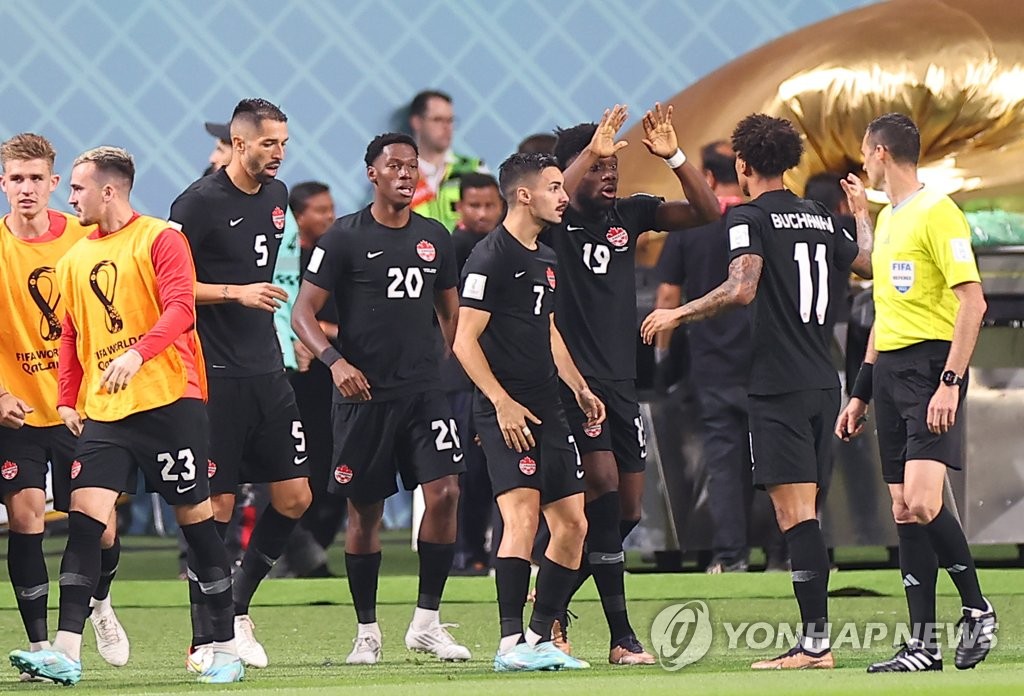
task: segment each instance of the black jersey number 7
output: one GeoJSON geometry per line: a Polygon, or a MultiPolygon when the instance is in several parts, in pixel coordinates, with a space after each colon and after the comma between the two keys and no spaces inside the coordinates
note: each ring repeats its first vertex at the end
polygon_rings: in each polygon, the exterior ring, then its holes
{"type": "Polygon", "coordinates": [[[824,325],[828,308],[829,298],[829,273],[826,244],[814,244],[813,261],[817,268],[817,288],[814,288],[814,280],[811,267],[812,263],[810,244],[806,242],[799,242],[795,244],[793,258],[797,265],[799,277],[799,312],[803,323],[807,324],[811,323],[812,307],[813,303],[814,315],[818,325],[824,325]],[[814,303],[814,294],[817,298],[814,303]]]}

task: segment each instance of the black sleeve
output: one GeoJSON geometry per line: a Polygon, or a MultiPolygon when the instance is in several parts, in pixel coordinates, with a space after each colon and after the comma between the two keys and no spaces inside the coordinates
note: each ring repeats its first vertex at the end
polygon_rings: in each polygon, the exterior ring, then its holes
{"type": "Polygon", "coordinates": [[[655,276],[658,282],[682,286],[685,279],[685,247],[682,236],[690,231],[675,231],[668,234],[659,257],[655,271],[655,276]]]}
{"type": "Polygon", "coordinates": [[[847,218],[833,216],[833,222],[835,233],[836,246],[834,260],[835,267],[841,271],[848,272],[859,252],[859,248],[856,242],[856,228],[849,229],[847,218]]]}
{"type": "Polygon", "coordinates": [[[176,198],[171,206],[169,214],[169,221],[175,226],[179,227],[181,231],[186,237],[193,252],[200,248],[209,232],[209,228],[206,223],[208,216],[204,214],[204,210],[207,206],[200,200],[200,196],[190,187],[176,198]]]}
{"type": "Polygon", "coordinates": [[[643,193],[637,193],[620,200],[619,213],[626,225],[628,232],[632,235],[631,239],[645,232],[657,229],[656,216],[658,208],[665,202],[663,198],[643,193]]]}
{"type": "Polygon", "coordinates": [[[460,296],[460,305],[493,313],[502,308],[502,296],[501,277],[498,272],[499,266],[494,257],[478,244],[467,260],[462,272],[462,288],[460,296]]]}
{"type": "Polygon", "coordinates": [[[438,249],[441,261],[437,278],[435,284],[436,289],[443,290],[457,287],[459,283],[458,262],[454,243],[451,236],[447,231],[442,229],[441,233],[437,235],[438,249]]]}
{"type": "Polygon", "coordinates": [[[345,233],[335,225],[317,241],[317,245],[312,251],[303,279],[329,292],[334,292],[338,281],[344,272],[345,254],[344,255],[345,233]]]}
{"type": "Polygon", "coordinates": [[[756,209],[748,205],[741,205],[730,209],[727,216],[726,229],[730,252],[730,262],[740,256],[748,254],[754,254],[763,258],[764,254],[761,233],[762,220],[756,209]]]}

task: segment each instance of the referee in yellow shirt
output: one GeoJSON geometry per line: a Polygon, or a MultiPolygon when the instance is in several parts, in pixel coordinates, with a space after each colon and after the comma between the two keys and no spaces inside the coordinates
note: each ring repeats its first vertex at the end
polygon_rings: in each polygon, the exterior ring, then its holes
{"type": "Polygon", "coordinates": [[[949,197],[920,183],[917,168],[921,140],[917,126],[905,115],[892,113],[876,118],[867,129],[861,148],[869,185],[886,193],[891,203],[879,213],[873,254],[875,321],[865,361],[857,377],[849,403],[837,419],[836,434],[845,441],[861,432],[869,400],[874,397],[883,477],[889,487],[898,534],[900,565],[910,613],[911,639],[892,659],[871,665],[867,672],[905,672],[941,670],[940,636],[936,635],[935,588],[939,563],[946,569],[958,590],[963,604],[963,633],[954,658],[957,669],[975,668],[993,647],[997,620],[991,604],[983,597],[965,534],[953,513],[942,505],[946,468],[961,469],[962,419],[956,418],[967,391],[967,371],[986,308],[966,217],[949,197]]]}

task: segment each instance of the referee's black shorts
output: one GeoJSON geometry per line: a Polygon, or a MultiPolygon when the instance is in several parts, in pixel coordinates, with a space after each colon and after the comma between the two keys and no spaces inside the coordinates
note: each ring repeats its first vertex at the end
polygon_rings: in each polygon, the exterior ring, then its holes
{"type": "Polygon", "coordinates": [[[945,341],[925,341],[899,350],[879,352],[873,374],[873,399],[883,476],[886,483],[903,483],[906,462],[910,460],[929,460],[938,461],[955,470],[962,469],[963,424],[964,420],[963,405],[967,390],[967,374],[959,389],[959,403],[954,426],[944,434],[933,434],[927,428],[927,412],[929,403],[938,388],[951,343],[945,341]]]}

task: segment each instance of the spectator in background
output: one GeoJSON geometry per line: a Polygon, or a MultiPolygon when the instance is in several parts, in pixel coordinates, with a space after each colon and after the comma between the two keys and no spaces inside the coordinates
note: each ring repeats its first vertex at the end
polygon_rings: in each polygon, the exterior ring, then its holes
{"type": "Polygon", "coordinates": [[[215,145],[209,156],[209,165],[203,174],[205,176],[216,172],[226,166],[231,161],[232,155],[231,139],[230,134],[229,125],[225,123],[209,122],[204,122],[205,130],[216,139],[215,145]]]}
{"type": "Polygon", "coordinates": [[[504,203],[499,191],[497,182],[491,174],[469,173],[461,177],[459,187],[460,198],[455,207],[460,219],[453,232],[453,242],[455,246],[457,263],[460,271],[466,260],[476,244],[500,222],[504,213],[504,203]]]}
{"type": "Polygon", "coordinates": [[[536,153],[553,154],[557,138],[553,133],[538,133],[526,137],[517,147],[517,152],[522,153],[536,153]]]}
{"type": "Polygon", "coordinates": [[[413,212],[440,221],[451,233],[460,217],[455,207],[459,197],[459,178],[467,173],[487,171],[482,160],[453,152],[451,148],[455,120],[452,99],[448,94],[435,90],[425,90],[414,97],[409,108],[409,124],[418,147],[420,175],[412,203],[413,212]]]}

